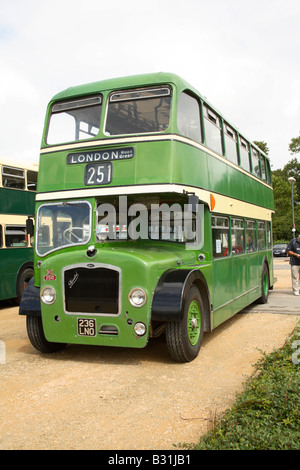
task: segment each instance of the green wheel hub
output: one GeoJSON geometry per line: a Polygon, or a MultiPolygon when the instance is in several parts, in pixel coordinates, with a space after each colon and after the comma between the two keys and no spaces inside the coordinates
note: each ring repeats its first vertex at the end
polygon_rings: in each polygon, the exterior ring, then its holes
{"type": "Polygon", "coordinates": [[[267,272],[264,272],[263,279],[263,288],[265,296],[269,295],[268,294],[268,287],[269,289],[268,282],[268,276],[267,272]]]}
{"type": "Polygon", "coordinates": [[[189,306],[187,327],[188,331],[188,338],[192,346],[193,345],[194,346],[197,342],[199,338],[201,330],[201,314],[200,307],[197,301],[193,300],[189,306]]]}

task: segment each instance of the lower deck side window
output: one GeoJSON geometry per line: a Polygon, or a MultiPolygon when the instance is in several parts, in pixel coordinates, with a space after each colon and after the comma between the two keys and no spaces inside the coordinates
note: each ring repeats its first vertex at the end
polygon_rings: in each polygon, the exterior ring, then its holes
{"type": "Polygon", "coordinates": [[[226,217],[212,216],[212,227],[213,249],[213,257],[217,258],[229,256],[230,252],[229,239],[229,219],[226,217]]]}
{"type": "Polygon", "coordinates": [[[212,217],[212,227],[213,257],[216,258],[226,257],[230,255],[234,256],[246,253],[250,253],[269,249],[272,247],[272,241],[271,222],[250,219],[246,220],[242,218],[237,218],[233,216],[221,216],[217,215],[212,217]]]}
{"type": "Polygon", "coordinates": [[[27,227],[19,225],[9,226],[7,225],[5,228],[5,243],[6,247],[25,247],[28,245],[27,241],[27,237],[26,228],[27,227]]]}
{"type": "Polygon", "coordinates": [[[244,220],[242,219],[237,219],[233,218],[235,219],[231,219],[231,237],[232,255],[237,255],[241,254],[245,252],[244,233],[244,220]]]}
{"type": "Polygon", "coordinates": [[[263,250],[266,249],[266,237],[265,222],[260,222],[262,221],[258,222],[258,248],[259,250],[263,250]]]}
{"type": "Polygon", "coordinates": [[[251,220],[247,220],[246,223],[246,237],[247,249],[247,253],[256,251],[257,249],[256,230],[256,221],[251,220]]]}

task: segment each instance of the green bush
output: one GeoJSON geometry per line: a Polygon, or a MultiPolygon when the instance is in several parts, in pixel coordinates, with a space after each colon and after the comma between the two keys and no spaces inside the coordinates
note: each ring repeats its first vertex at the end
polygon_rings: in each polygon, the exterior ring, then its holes
{"type": "Polygon", "coordinates": [[[202,437],[198,445],[188,447],[195,450],[299,450],[300,444],[300,324],[293,332],[282,347],[268,355],[262,352],[262,357],[255,366],[255,370],[251,377],[245,382],[243,392],[237,396],[235,405],[217,420],[214,430],[202,437]]]}

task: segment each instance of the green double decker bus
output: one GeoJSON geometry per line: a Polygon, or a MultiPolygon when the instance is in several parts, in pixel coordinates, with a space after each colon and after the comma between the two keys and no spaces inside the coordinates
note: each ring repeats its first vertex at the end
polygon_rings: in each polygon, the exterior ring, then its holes
{"type": "Polygon", "coordinates": [[[208,332],[256,300],[267,303],[269,290],[273,287],[272,241],[272,215],[274,207],[269,159],[186,81],[173,74],[159,73],[113,79],[69,88],[55,96],[48,105],[41,148],[35,218],[35,245],[34,278],[25,290],[19,312],[27,316],[27,330],[30,341],[37,350],[47,353],[59,350],[67,344],[73,344],[144,348],[150,339],[165,333],[168,350],[173,360],[187,363],[198,356],[204,332],[208,332]]]}
{"type": "Polygon", "coordinates": [[[27,235],[26,224],[28,216],[34,216],[35,204],[35,198],[38,172],[37,165],[31,165],[26,167],[13,164],[7,159],[2,158],[0,162],[0,195],[1,212],[0,233],[0,300],[15,298],[20,299],[27,284],[34,274],[33,267],[33,238],[27,235]]]}

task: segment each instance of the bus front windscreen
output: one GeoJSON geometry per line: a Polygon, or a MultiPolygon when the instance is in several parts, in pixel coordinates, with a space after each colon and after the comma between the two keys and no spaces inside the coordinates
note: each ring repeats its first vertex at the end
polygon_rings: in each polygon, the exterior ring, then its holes
{"type": "Polygon", "coordinates": [[[91,234],[91,207],[89,203],[85,202],[74,202],[70,203],[43,204],[38,210],[37,217],[36,242],[36,250],[41,257],[50,252],[64,247],[68,247],[74,245],[81,245],[86,243],[90,240],[91,234]]]}
{"type": "Polygon", "coordinates": [[[94,138],[99,132],[100,119],[102,106],[102,97],[97,95],[98,96],[86,97],[77,100],[58,102],[52,105],[47,135],[47,144],[53,145],[68,142],[90,139],[94,138]]]}

